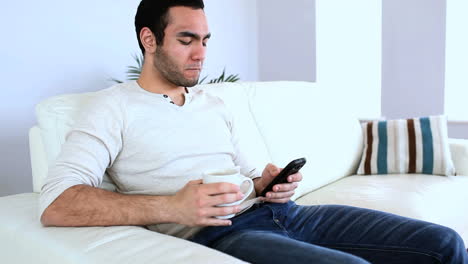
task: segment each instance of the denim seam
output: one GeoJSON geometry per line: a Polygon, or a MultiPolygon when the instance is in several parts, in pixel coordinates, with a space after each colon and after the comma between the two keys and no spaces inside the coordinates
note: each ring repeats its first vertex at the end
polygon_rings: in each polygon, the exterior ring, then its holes
{"type": "Polygon", "coordinates": [[[288,237],[291,238],[291,234],[288,231],[286,227],[281,224],[281,221],[279,221],[280,217],[279,217],[274,209],[268,205],[265,205],[268,207],[272,214],[271,220],[272,218],[272,220],[275,224],[277,226],[284,232],[285,232],[288,237]],[[276,221],[274,220],[278,220],[278,222],[276,221]]]}
{"type": "Polygon", "coordinates": [[[291,238],[291,235],[288,231],[281,223],[274,221],[274,218],[273,221],[281,230],[285,232],[288,237],[291,238]]]}
{"type": "Polygon", "coordinates": [[[339,249],[360,250],[378,251],[395,252],[400,252],[416,254],[423,255],[433,258],[442,264],[442,262],[441,257],[437,255],[439,254],[432,255],[432,254],[414,250],[410,248],[390,249],[372,248],[362,247],[342,246],[335,246],[323,244],[315,244],[317,245],[326,247],[330,248],[339,249]]]}

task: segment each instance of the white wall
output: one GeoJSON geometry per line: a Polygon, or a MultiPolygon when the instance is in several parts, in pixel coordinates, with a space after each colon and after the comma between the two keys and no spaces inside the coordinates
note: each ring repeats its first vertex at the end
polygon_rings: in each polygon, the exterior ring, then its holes
{"type": "Polygon", "coordinates": [[[300,81],[310,81],[314,82],[316,79],[316,57],[315,24],[315,0],[296,0],[292,1],[276,0],[258,0],[258,12],[259,78],[262,81],[293,80],[300,81]]]}
{"type": "Polygon", "coordinates": [[[226,73],[233,74],[238,74],[242,81],[254,81],[258,80],[258,60],[257,37],[258,33],[257,28],[257,1],[247,0],[205,0],[205,10],[212,36],[209,42],[207,55],[202,76],[208,75],[208,79],[218,77],[224,68],[226,68],[226,73]]]}
{"type": "MultiPolygon", "coordinates": [[[[93,91],[105,88],[113,83],[107,80],[111,77],[124,79],[126,66],[134,64],[132,54],[138,53],[139,49],[134,31],[134,16],[139,0],[93,0],[71,1],[51,0],[37,1],[3,1],[0,13],[0,30],[2,37],[0,47],[2,91],[0,99],[0,122],[1,126],[0,141],[0,196],[32,191],[28,138],[28,129],[35,124],[34,107],[38,102],[53,95],[93,91]]],[[[249,30],[250,25],[256,23],[256,2],[249,0],[206,0],[206,9],[214,38],[210,41],[206,68],[203,73],[215,78],[226,65],[228,73],[238,73],[243,80],[257,80],[257,59],[256,26],[249,30]],[[228,43],[237,43],[233,47],[228,43]]]]}
{"type": "Polygon", "coordinates": [[[383,50],[382,112],[385,117],[390,118],[417,117],[417,116],[442,114],[444,110],[444,82],[445,48],[445,1],[435,0],[393,0],[383,2],[383,50]]]}

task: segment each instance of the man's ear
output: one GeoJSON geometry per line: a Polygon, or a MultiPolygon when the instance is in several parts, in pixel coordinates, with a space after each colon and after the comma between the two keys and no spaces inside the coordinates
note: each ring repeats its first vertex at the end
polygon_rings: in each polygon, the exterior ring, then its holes
{"type": "Polygon", "coordinates": [[[141,29],[140,34],[140,40],[142,44],[145,49],[145,53],[149,53],[151,54],[155,53],[157,45],[155,37],[151,30],[147,27],[145,27],[141,29]]]}

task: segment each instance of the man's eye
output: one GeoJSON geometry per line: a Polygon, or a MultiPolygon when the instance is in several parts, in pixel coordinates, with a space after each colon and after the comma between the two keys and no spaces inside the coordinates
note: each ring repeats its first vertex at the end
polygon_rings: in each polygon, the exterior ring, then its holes
{"type": "Polygon", "coordinates": [[[184,45],[188,45],[191,44],[191,41],[187,42],[185,41],[179,40],[180,43],[184,45]]]}
{"type": "Polygon", "coordinates": [[[203,42],[203,46],[206,47],[207,45],[207,43],[205,42],[203,42]]]}

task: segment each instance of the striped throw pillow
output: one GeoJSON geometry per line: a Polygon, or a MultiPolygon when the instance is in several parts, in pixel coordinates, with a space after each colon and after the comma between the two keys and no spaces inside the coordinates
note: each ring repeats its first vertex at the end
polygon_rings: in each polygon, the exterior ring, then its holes
{"type": "Polygon", "coordinates": [[[375,121],[362,124],[365,145],[362,158],[358,170],[358,174],[362,175],[377,174],[402,174],[413,173],[443,175],[455,175],[455,171],[448,143],[447,124],[446,116],[433,116],[401,120],[375,121]]]}

